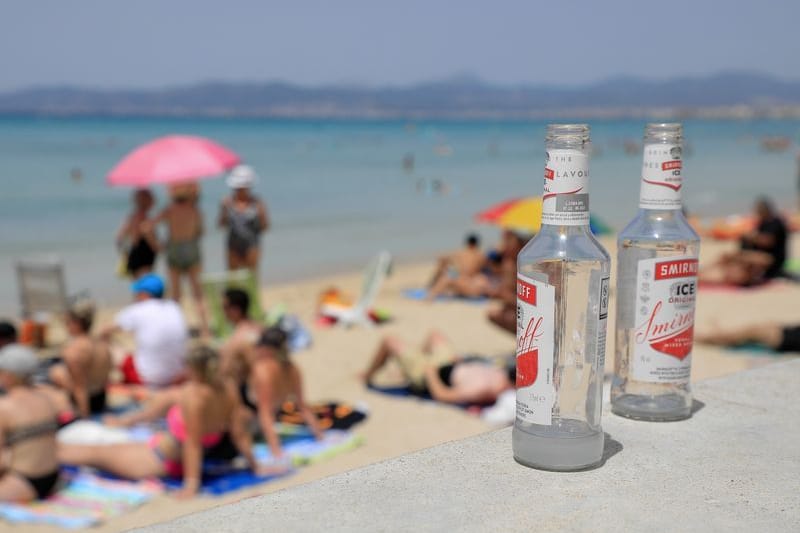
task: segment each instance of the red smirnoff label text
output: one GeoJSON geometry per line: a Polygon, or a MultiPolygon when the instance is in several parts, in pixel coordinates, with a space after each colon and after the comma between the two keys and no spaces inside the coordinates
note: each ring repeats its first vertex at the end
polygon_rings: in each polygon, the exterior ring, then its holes
{"type": "Polygon", "coordinates": [[[636,323],[631,370],[634,379],[645,382],[682,384],[689,382],[693,341],[698,262],[694,257],[644,259],[639,261],[637,271],[636,304],[636,323]]]}
{"type": "Polygon", "coordinates": [[[674,144],[645,144],[643,151],[643,160],[640,195],[640,208],[651,209],[681,209],[682,173],[682,149],[680,145],[674,144]]]}
{"type": "Polygon", "coordinates": [[[544,425],[552,425],[552,411],[555,400],[555,391],[553,383],[555,287],[520,274],[517,279],[517,340],[516,355],[517,375],[516,379],[517,397],[517,418],[529,423],[544,425]]]}

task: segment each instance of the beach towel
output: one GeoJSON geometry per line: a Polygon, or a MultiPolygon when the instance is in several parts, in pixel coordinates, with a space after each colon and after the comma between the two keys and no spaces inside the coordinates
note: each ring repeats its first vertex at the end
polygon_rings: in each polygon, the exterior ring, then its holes
{"type": "MultiPolygon", "coordinates": [[[[436,402],[427,391],[423,393],[415,390],[408,386],[377,386],[373,384],[368,384],[367,387],[372,391],[391,396],[400,397],[411,397],[426,401],[436,402]]],[[[485,405],[473,404],[458,404],[446,403],[445,405],[461,408],[477,415],[482,408],[488,407],[490,404],[485,405]]]]}
{"type": "MultiPolygon", "coordinates": [[[[290,464],[286,464],[286,470],[282,472],[264,476],[257,475],[247,468],[232,466],[232,463],[205,460],[203,467],[203,474],[200,491],[201,494],[212,496],[219,496],[238,490],[261,484],[290,475],[294,472],[290,464]]],[[[161,483],[170,490],[179,490],[183,484],[182,479],[170,478],[164,478],[161,483]]]]}
{"type": "Polygon", "coordinates": [[[46,500],[27,504],[18,504],[0,503],[0,518],[15,524],[43,524],[73,529],[82,529],[98,525],[109,519],[127,513],[165,491],[163,485],[156,481],[144,481],[134,482],[108,479],[88,472],[68,472],[66,486],[46,500]]]}
{"type": "MultiPolygon", "coordinates": [[[[478,297],[468,297],[449,295],[443,295],[437,296],[436,301],[462,301],[470,303],[481,304],[487,302],[488,298],[484,296],[478,297]]],[[[402,291],[403,296],[409,299],[419,301],[424,300],[427,296],[428,290],[425,288],[410,288],[402,291]]]]}
{"type": "MultiPolygon", "coordinates": [[[[349,429],[367,418],[367,409],[363,406],[352,406],[347,404],[335,402],[322,403],[310,405],[309,409],[316,415],[320,428],[324,430],[332,429],[343,430],[349,429]]],[[[301,433],[309,434],[304,421],[295,404],[291,402],[287,402],[282,405],[280,410],[276,416],[276,420],[280,425],[278,429],[279,434],[286,436],[297,435],[301,433]]]]}
{"type": "MultiPolygon", "coordinates": [[[[286,466],[285,472],[260,477],[247,469],[230,462],[204,460],[201,492],[208,495],[217,496],[291,475],[296,467],[317,463],[358,447],[364,442],[362,438],[348,431],[330,430],[325,432],[323,439],[319,442],[309,435],[282,438],[282,449],[286,458],[274,459],[266,443],[256,443],[253,448],[254,456],[259,463],[272,466],[286,466]]],[[[179,489],[182,485],[182,480],[167,478],[162,481],[168,489],[179,489]]]]}
{"type": "Polygon", "coordinates": [[[724,348],[727,350],[745,355],[768,356],[782,355],[781,353],[765,345],[757,343],[746,343],[735,346],[728,346],[724,348]]]}
{"type": "MultiPolygon", "coordinates": [[[[261,463],[272,466],[287,466],[287,471],[265,476],[260,476],[243,467],[240,460],[233,461],[208,458],[204,460],[201,493],[216,496],[266,482],[289,475],[293,472],[292,467],[315,463],[356,447],[363,442],[361,438],[348,431],[333,429],[326,431],[323,441],[317,442],[304,425],[279,423],[276,427],[281,438],[283,449],[288,460],[273,460],[265,444],[254,444],[254,454],[261,463]]],[[[128,442],[146,442],[158,428],[153,426],[142,425],[129,428],[112,428],[93,421],[79,421],[59,431],[58,438],[59,442],[76,444],[112,444],[128,442]]],[[[339,425],[355,424],[353,413],[364,414],[358,421],[363,420],[367,415],[353,408],[339,409],[339,425]],[[349,416],[343,411],[350,411],[349,416]]],[[[183,485],[180,479],[166,478],[161,481],[168,489],[178,489],[183,485]]],[[[342,405],[336,404],[328,404],[319,408],[335,411],[342,405]]]]}
{"type": "MultiPolygon", "coordinates": [[[[282,439],[282,448],[285,455],[289,457],[293,466],[299,466],[315,464],[356,448],[362,445],[364,441],[362,437],[349,431],[339,430],[326,430],[321,441],[316,441],[312,436],[303,436],[291,437],[282,439]]],[[[269,450],[268,444],[262,443],[254,445],[253,451],[256,458],[260,463],[271,464],[276,463],[269,450]]]]}
{"type": "Polygon", "coordinates": [[[796,281],[800,280],[800,258],[791,258],[786,260],[783,267],[784,273],[791,279],[796,281]]]}

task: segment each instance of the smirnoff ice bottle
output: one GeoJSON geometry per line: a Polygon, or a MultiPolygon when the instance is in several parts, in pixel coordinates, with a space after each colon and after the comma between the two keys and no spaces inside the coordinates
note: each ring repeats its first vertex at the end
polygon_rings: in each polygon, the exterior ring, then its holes
{"type": "Polygon", "coordinates": [[[618,256],[616,342],[615,374],[611,392],[612,412],[622,416],[644,420],[663,421],[687,418],[691,412],[690,373],[699,248],[699,238],[683,216],[681,200],[682,178],[682,126],[678,124],[648,124],[645,132],[639,213],[618,237],[618,256]]]}
{"type": "Polygon", "coordinates": [[[608,301],[610,257],[589,230],[589,127],[585,125],[567,125],[553,124],[547,130],[542,223],[541,230],[518,254],[517,309],[517,408],[512,437],[514,459],[527,466],[550,470],[579,470],[598,464],[603,456],[604,436],[600,425],[608,301]]]}

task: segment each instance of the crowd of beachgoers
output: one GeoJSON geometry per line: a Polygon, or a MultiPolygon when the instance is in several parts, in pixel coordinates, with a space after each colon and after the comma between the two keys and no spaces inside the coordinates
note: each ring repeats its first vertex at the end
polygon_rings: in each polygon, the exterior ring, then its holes
{"type": "MultiPolygon", "coordinates": [[[[58,488],[62,465],[89,466],[128,479],[169,477],[182,479],[181,498],[198,494],[205,458],[242,459],[258,474],[277,473],[289,468],[276,427],[276,411],[290,400],[315,439],[324,436],[316,416],[306,403],[301,369],[292,361],[288,330],[279,323],[268,325],[255,313],[257,292],[234,286],[221,288],[222,313],[228,325],[224,333],[213,332],[201,282],[201,243],[205,220],[198,206],[199,186],[193,182],[169,186],[170,203],[156,214],[153,194],[145,187],[132,193],[132,210],[122,224],[115,241],[123,257],[121,269],[130,279],[132,301],[107,323],[96,323],[97,306],[88,296],[70,298],[64,320],[68,337],[54,357],[45,357],[18,334],[19,324],[9,320],[0,323],[0,445],[3,459],[0,469],[0,501],[28,501],[45,498],[58,488]],[[110,427],[128,427],[160,420],[159,428],[147,442],[90,445],[58,442],[59,429],[79,419],[95,419],[110,427]],[[180,304],[182,278],[188,278],[198,321],[191,327],[180,304]],[[136,400],[134,409],[109,411],[108,392],[113,385],[136,400]],[[269,463],[258,463],[253,453],[253,440],[263,437],[273,457],[269,463]],[[166,259],[167,280],[156,274],[158,257],[166,259]],[[121,350],[118,338],[132,339],[132,350],[121,350]]],[[[448,404],[487,406],[515,387],[514,352],[502,359],[460,355],[442,332],[431,330],[419,347],[396,335],[384,335],[360,378],[367,387],[390,360],[400,368],[410,393],[448,404]]],[[[507,333],[512,348],[516,325],[517,255],[532,235],[505,228],[496,247],[484,248],[476,234],[467,235],[463,247],[439,257],[419,305],[432,305],[442,298],[490,301],[484,319],[507,333]]],[[[789,274],[785,270],[789,229],[767,198],[754,203],[754,228],[740,235],[740,248],[705,266],[700,273],[700,285],[755,286],[789,274]]],[[[266,204],[252,192],[257,179],[252,167],[238,166],[226,178],[232,192],[221,201],[216,223],[227,232],[226,254],[229,271],[247,270],[257,277],[262,235],[271,227],[266,204]]],[[[800,351],[800,327],[777,323],[755,324],[751,327],[697,332],[698,341],[723,345],[758,343],[779,351],[800,351]]]]}

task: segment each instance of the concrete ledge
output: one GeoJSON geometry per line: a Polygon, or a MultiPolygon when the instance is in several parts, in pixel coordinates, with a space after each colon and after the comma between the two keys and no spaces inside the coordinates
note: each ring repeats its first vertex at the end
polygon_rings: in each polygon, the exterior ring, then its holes
{"type": "Polygon", "coordinates": [[[800,531],[800,401],[800,360],[772,365],[696,385],[694,393],[700,408],[690,420],[672,423],[633,422],[604,412],[603,425],[606,432],[606,464],[595,470],[577,473],[548,473],[525,468],[512,461],[510,428],[443,445],[294,488],[202,512],[141,531],[325,531],[483,531],[487,530],[532,531],[566,530],[571,531],[800,531]]]}

